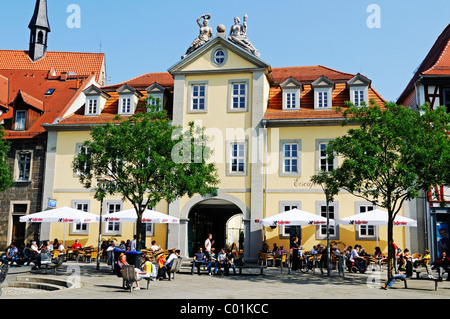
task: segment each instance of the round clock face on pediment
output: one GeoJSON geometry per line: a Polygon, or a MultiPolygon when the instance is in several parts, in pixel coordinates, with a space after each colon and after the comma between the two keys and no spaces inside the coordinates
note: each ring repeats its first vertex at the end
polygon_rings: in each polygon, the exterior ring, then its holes
{"type": "Polygon", "coordinates": [[[217,47],[219,48],[214,49],[211,56],[212,63],[216,66],[222,66],[226,63],[228,56],[226,49],[225,49],[221,47],[217,47]]]}

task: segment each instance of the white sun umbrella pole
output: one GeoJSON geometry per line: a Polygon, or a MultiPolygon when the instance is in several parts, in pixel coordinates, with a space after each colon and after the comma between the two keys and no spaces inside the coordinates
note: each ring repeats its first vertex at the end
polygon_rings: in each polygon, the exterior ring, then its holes
{"type": "Polygon", "coordinates": [[[64,223],[63,245],[65,246],[65,230],[66,224],[81,223],[90,223],[99,221],[97,215],[78,210],[68,207],[62,207],[58,208],[49,210],[27,215],[20,217],[20,222],[43,223],[64,223]]]}

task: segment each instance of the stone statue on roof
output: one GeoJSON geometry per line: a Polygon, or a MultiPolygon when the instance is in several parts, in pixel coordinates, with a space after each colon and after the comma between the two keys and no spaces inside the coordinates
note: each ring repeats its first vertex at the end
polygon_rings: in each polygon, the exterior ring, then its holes
{"type": "Polygon", "coordinates": [[[248,16],[246,15],[245,14],[243,19],[244,21],[242,25],[238,24],[240,23],[240,19],[236,16],[234,19],[235,24],[231,27],[230,34],[228,38],[230,41],[242,47],[254,55],[259,58],[260,54],[258,50],[254,47],[247,37],[246,32],[247,34],[247,20],[248,16]]]}
{"type": "Polygon", "coordinates": [[[188,55],[193,52],[197,49],[202,46],[210,40],[211,40],[213,33],[212,29],[209,25],[209,20],[212,16],[208,14],[205,14],[203,15],[197,19],[197,24],[199,25],[200,29],[200,33],[198,37],[193,41],[191,45],[187,50],[185,54],[181,57],[183,59],[188,55]],[[203,24],[199,24],[201,19],[203,19],[203,24]]]}

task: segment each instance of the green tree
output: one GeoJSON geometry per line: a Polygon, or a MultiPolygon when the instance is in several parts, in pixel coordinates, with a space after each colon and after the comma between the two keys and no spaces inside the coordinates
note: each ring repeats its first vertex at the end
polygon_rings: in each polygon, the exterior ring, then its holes
{"type": "Polygon", "coordinates": [[[4,138],[6,134],[3,127],[0,127],[0,192],[4,191],[9,188],[10,188],[13,182],[13,175],[12,168],[8,166],[8,153],[10,149],[10,145],[9,141],[4,138]]]}
{"type": "Polygon", "coordinates": [[[95,188],[95,199],[102,200],[106,194],[121,194],[124,199],[132,203],[137,214],[137,231],[136,235],[137,249],[140,249],[140,231],[142,224],[142,215],[146,208],[155,207],[161,200],[165,200],[169,203],[185,195],[191,197],[196,194],[206,195],[212,193],[219,182],[214,163],[206,163],[211,153],[210,149],[206,145],[206,138],[203,128],[196,127],[191,122],[188,130],[183,131],[181,127],[173,126],[165,111],[158,111],[149,105],[147,106],[154,109],[150,112],[138,113],[127,119],[123,120],[118,116],[113,122],[94,127],[91,133],[91,140],[85,141],[82,145],[82,151],[77,154],[73,162],[74,171],[79,174],[79,179],[85,188],[95,188]],[[92,182],[106,177],[110,182],[97,185],[92,182]]]}
{"type": "Polygon", "coordinates": [[[427,103],[416,110],[393,103],[386,103],[383,108],[371,101],[370,106],[356,107],[349,102],[345,111],[339,110],[344,116],[343,126],[353,125],[344,136],[338,137],[329,143],[326,150],[327,154],[330,158],[339,157],[340,166],[327,174],[319,173],[311,178],[313,182],[325,185],[331,196],[336,195],[341,188],[374,204],[386,209],[388,213],[388,242],[389,276],[393,275],[393,221],[401,209],[405,201],[417,198],[421,191],[431,191],[435,185],[450,185],[450,144],[448,132],[450,132],[450,116],[443,107],[432,109],[427,103]]]}

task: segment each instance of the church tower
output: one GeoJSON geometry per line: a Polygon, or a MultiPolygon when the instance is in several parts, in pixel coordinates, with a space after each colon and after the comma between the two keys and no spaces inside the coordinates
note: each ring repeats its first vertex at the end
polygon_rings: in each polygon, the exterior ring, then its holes
{"type": "Polygon", "coordinates": [[[29,56],[34,62],[44,57],[47,50],[47,42],[48,34],[51,30],[48,20],[47,9],[47,0],[36,0],[36,4],[33,16],[28,27],[31,31],[30,35],[29,56]]]}

